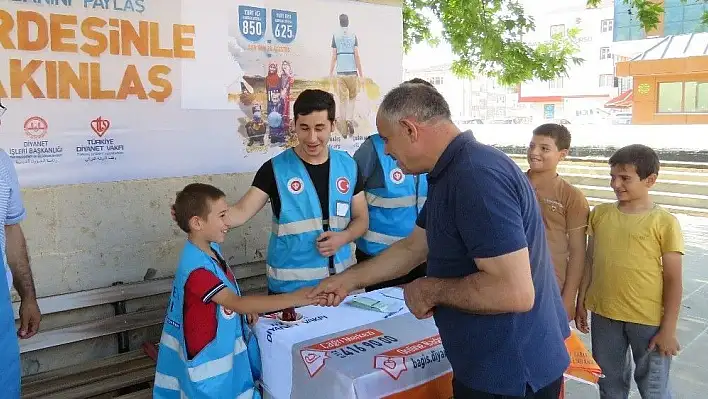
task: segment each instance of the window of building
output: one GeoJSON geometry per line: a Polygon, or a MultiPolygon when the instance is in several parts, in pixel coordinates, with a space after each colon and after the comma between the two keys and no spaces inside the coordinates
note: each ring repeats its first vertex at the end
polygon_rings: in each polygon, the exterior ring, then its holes
{"type": "Polygon", "coordinates": [[[436,86],[438,85],[442,85],[444,80],[443,81],[443,77],[438,76],[436,77],[432,77],[427,80],[432,84],[436,86]]]}
{"type": "Polygon", "coordinates": [[[612,32],[613,30],[613,22],[615,22],[611,19],[606,19],[601,21],[601,32],[612,32]]]}
{"type": "Polygon", "coordinates": [[[612,59],[612,55],[610,52],[610,48],[608,47],[601,47],[600,50],[600,60],[608,59],[612,59]]]}
{"type": "Polygon", "coordinates": [[[550,81],[549,82],[549,88],[552,89],[562,89],[563,87],[563,78],[557,78],[557,79],[550,81]]]}
{"type": "Polygon", "coordinates": [[[619,77],[618,79],[619,91],[622,93],[627,91],[633,88],[633,79],[630,77],[619,77]]]}
{"type": "Polygon", "coordinates": [[[708,82],[663,82],[659,84],[658,113],[708,113],[708,82]]]}
{"type": "Polygon", "coordinates": [[[682,112],[682,106],[683,82],[666,82],[664,83],[659,83],[658,98],[658,112],[661,113],[682,112]]]}
{"type": "Polygon", "coordinates": [[[561,35],[565,34],[565,25],[563,24],[560,24],[556,25],[551,25],[550,28],[550,33],[551,37],[555,36],[557,34],[561,34],[561,35]]]}
{"type": "Polygon", "coordinates": [[[614,82],[615,78],[614,75],[610,74],[603,74],[599,75],[599,87],[614,87],[614,82]]]}
{"type": "Polygon", "coordinates": [[[636,10],[634,10],[632,6],[627,4],[623,1],[615,1],[613,28],[612,27],[614,41],[638,40],[646,38],[646,34],[641,25],[641,24],[636,15],[636,10]]]}
{"type": "Polygon", "coordinates": [[[708,112],[708,82],[685,82],[684,87],[684,112],[708,112]]]}
{"type": "Polygon", "coordinates": [[[708,5],[704,4],[699,4],[700,2],[691,2],[685,3],[680,0],[664,0],[664,35],[677,35],[708,31],[708,26],[702,24],[701,20],[704,13],[708,9],[708,5]]]}

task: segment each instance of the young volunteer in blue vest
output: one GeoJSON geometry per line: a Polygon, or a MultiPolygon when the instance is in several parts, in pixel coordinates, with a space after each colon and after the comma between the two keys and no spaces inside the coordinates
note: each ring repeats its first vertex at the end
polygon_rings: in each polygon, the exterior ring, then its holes
{"type": "Polygon", "coordinates": [[[162,399],[199,398],[216,398],[261,399],[261,393],[255,383],[261,376],[260,354],[257,342],[246,322],[254,324],[260,313],[313,303],[305,297],[311,289],[304,289],[284,295],[241,297],[238,285],[221,252],[219,244],[224,241],[227,230],[226,217],[228,208],[223,191],[210,185],[195,183],[187,186],[178,194],[174,207],[175,218],[180,228],[188,234],[188,240],[184,246],[175,276],[172,292],[163,329],[157,363],[153,397],[162,399]]]}
{"type": "Polygon", "coordinates": [[[294,129],[299,143],[293,148],[287,149],[262,165],[255,175],[252,185],[238,203],[229,209],[230,227],[236,227],[245,223],[261,210],[270,198],[273,215],[273,225],[269,242],[266,262],[269,293],[291,292],[302,287],[313,286],[332,274],[341,272],[356,263],[353,242],[367,231],[368,225],[368,212],[363,190],[363,182],[355,161],[347,152],[330,148],[328,144],[334,126],[336,109],[334,98],[330,93],[320,90],[305,90],[298,97],[293,105],[294,129]]]}
{"type": "MultiPolygon", "coordinates": [[[[368,137],[355,153],[354,157],[364,178],[364,184],[369,213],[369,230],[356,241],[356,256],[358,262],[362,262],[379,254],[391,245],[412,233],[420,210],[425,202],[427,195],[427,174],[413,175],[405,174],[397,164],[395,158],[385,153],[385,143],[378,133],[368,137]]],[[[365,291],[372,291],[381,288],[405,284],[426,275],[425,261],[404,276],[367,287],[365,291]]],[[[433,85],[423,79],[415,78],[404,83],[433,85]]]]}

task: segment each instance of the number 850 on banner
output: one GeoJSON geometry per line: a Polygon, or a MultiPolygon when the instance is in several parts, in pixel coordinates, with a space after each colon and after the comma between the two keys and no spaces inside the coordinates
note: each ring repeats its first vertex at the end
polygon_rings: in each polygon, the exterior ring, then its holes
{"type": "Polygon", "coordinates": [[[245,39],[252,42],[256,42],[262,40],[265,34],[266,20],[266,9],[252,6],[242,6],[244,5],[238,7],[240,32],[245,39]]]}

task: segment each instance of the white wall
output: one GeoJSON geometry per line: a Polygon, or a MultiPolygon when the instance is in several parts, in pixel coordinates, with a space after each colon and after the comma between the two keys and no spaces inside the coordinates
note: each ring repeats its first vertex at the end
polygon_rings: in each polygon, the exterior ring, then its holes
{"type": "Polygon", "coordinates": [[[467,82],[459,78],[450,71],[450,64],[422,69],[414,69],[404,71],[404,80],[408,80],[414,78],[419,78],[430,81],[435,85],[437,89],[446,99],[450,107],[451,113],[453,118],[464,116],[466,110],[464,88],[467,82]],[[442,78],[442,84],[437,84],[432,80],[436,78],[442,78]]]}
{"type": "MultiPolygon", "coordinates": [[[[643,144],[656,149],[678,149],[692,151],[708,151],[708,135],[704,135],[705,129],[704,125],[610,125],[574,125],[567,125],[572,135],[572,147],[593,147],[602,148],[613,147],[617,148],[632,144],[643,144]]],[[[536,125],[503,125],[483,124],[471,126],[471,130],[479,141],[487,144],[505,146],[526,146],[536,125]]]]}
{"type": "Polygon", "coordinates": [[[612,6],[588,10],[585,6],[586,0],[566,0],[563,4],[568,6],[560,10],[549,12],[539,12],[535,15],[536,29],[534,33],[529,33],[525,39],[529,42],[542,42],[550,40],[550,26],[564,24],[566,30],[576,27],[581,29],[578,38],[580,49],[576,56],[584,59],[582,65],[571,67],[568,77],[564,78],[562,88],[549,88],[549,82],[534,81],[526,83],[521,86],[521,96],[581,96],[604,95],[613,96],[617,95],[617,89],[613,87],[599,87],[599,74],[614,74],[614,63],[612,58],[600,60],[600,52],[602,47],[611,47],[613,38],[612,32],[601,32],[601,21],[607,19],[612,20],[614,16],[612,6]]]}

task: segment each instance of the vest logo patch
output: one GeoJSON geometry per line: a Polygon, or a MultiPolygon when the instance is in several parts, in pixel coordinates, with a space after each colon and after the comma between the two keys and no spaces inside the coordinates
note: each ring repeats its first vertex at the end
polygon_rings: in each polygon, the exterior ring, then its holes
{"type": "Polygon", "coordinates": [[[404,182],[405,178],[405,175],[400,168],[396,168],[392,170],[391,170],[389,174],[389,176],[392,182],[396,184],[400,184],[404,182]]]}
{"type": "Polygon", "coordinates": [[[166,323],[173,326],[174,327],[178,329],[180,328],[180,323],[168,317],[166,319],[166,323]]]}
{"type": "Polygon", "coordinates": [[[288,190],[293,194],[299,194],[303,191],[304,187],[304,183],[302,179],[298,177],[295,177],[290,179],[287,183],[288,190]]]}
{"type": "Polygon", "coordinates": [[[225,319],[229,320],[233,319],[236,315],[236,312],[233,311],[222,306],[220,306],[220,310],[222,315],[225,319]]]}
{"type": "Polygon", "coordinates": [[[349,191],[350,187],[350,183],[348,179],[345,177],[339,177],[336,181],[336,185],[337,189],[341,194],[345,194],[349,191]]]}

